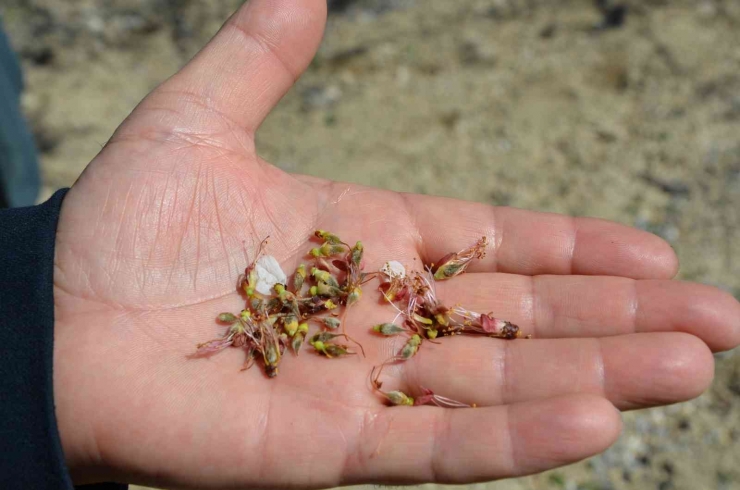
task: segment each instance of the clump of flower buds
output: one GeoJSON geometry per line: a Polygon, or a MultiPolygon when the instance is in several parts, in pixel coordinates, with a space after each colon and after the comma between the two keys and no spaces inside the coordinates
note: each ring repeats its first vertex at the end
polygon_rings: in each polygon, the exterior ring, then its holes
{"type": "Polygon", "coordinates": [[[485,336],[509,340],[521,337],[521,332],[518,326],[489,314],[483,314],[468,310],[460,306],[447,307],[437,297],[435,282],[450,279],[465,272],[472,261],[484,257],[487,240],[484,236],[473,246],[445,256],[423,272],[407,273],[402,264],[394,261],[388,262],[380,269],[381,279],[379,291],[398,313],[392,322],[379,324],[372,327],[373,331],[383,336],[406,335],[407,339],[400,351],[375,369],[371,378],[374,388],[392,405],[408,405],[431,404],[448,407],[470,406],[434,394],[426,389],[421,396],[413,398],[399,391],[383,392],[381,388],[380,376],[384,367],[389,364],[407,361],[417,354],[424,341],[433,341],[438,338],[464,334],[485,336]]]}
{"type": "Polygon", "coordinates": [[[473,406],[438,395],[427,389],[422,389],[419,395],[411,396],[399,390],[383,391],[380,378],[385,365],[411,360],[426,342],[455,335],[476,335],[508,340],[522,337],[518,326],[489,314],[475,312],[458,305],[447,307],[437,296],[434,282],[450,279],[463,273],[474,260],[484,257],[488,240],[484,237],[471,247],[447,255],[422,272],[408,272],[400,262],[388,261],[377,273],[362,272],[364,247],[360,241],[351,246],[335,234],[324,230],[316,230],[314,236],[323,244],[310,250],[307,257],[312,263],[298,265],[290,281],[274,257],[263,254],[267,239],[261,243],[256,257],[239,279],[239,287],[247,297],[245,307],[237,314],[226,312],[217,315],[218,322],[229,327],[223,336],[197,345],[196,355],[210,355],[230,347],[244,349],[247,358],[242,369],[247,369],[260,360],[268,377],[276,377],[287,348],[297,356],[306,339],[316,354],[330,359],[355,354],[344,341],[352,342],[364,353],[363,347],[346,333],[346,317],[350,307],[362,299],[362,284],[373,278],[380,278],[379,292],[398,313],[392,321],[373,326],[372,331],[382,336],[406,336],[405,341],[398,352],[373,369],[371,376],[373,388],[391,405],[416,406],[430,404],[448,408],[469,407],[473,406]],[[320,331],[309,336],[309,320],[319,325],[320,331]]]}
{"type": "Polygon", "coordinates": [[[343,308],[346,317],[347,308],[361,299],[361,285],[366,276],[361,272],[364,249],[360,241],[351,247],[335,234],[318,229],[314,236],[325,241],[321,246],[311,249],[308,255],[315,263],[311,265],[300,264],[296,269],[290,282],[274,257],[263,254],[267,239],[261,243],[256,257],[239,279],[239,287],[246,296],[246,307],[238,314],[226,312],[217,316],[218,321],[230,327],[223,337],[198,344],[195,355],[210,355],[229,347],[243,348],[248,358],[243,369],[249,369],[256,359],[261,359],[268,377],[276,377],[284,354],[288,346],[296,356],[308,337],[310,319],[316,319],[323,329],[338,331],[342,326],[342,333],[333,333],[323,330],[311,337],[309,343],[318,354],[331,358],[354,354],[347,345],[337,342],[340,338],[357,343],[343,331],[345,322],[333,316],[319,316],[343,308]]]}

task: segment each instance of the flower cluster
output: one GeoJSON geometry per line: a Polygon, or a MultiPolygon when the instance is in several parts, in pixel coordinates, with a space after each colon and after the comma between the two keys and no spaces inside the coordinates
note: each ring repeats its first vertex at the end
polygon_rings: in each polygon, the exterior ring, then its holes
{"type": "Polygon", "coordinates": [[[341,341],[356,343],[364,355],[363,347],[346,333],[346,317],[350,307],[359,301],[363,294],[362,285],[374,278],[380,278],[379,292],[398,313],[392,321],[375,325],[371,330],[382,336],[404,335],[406,339],[399,351],[371,371],[373,389],[392,405],[416,406],[430,404],[448,408],[473,406],[438,395],[422,387],[420,395],[413,397],[400,391],[382,391],[381,375],[385,366],[414,358],[425,342],[437,343],[443,337],[466,334],[492,337],[509,340],[521,337],[521,331],[516,325],[488,314],[475,312],[458,305],[448,307],[437,297],[435,282],[450,279],[463,273],[473,261],[484,257],[487,241],[485,237],[471,247],[447,255],[424,271],[408,273],[400,262],[389,261],[377,272],[363,273],[364,246],[358,240],[353,247],[331,232],[316,230],[313,237],[322,243],[309,251],[309,264],[299,264],[290,281],[274,257],[263,254],[267,239],[261,243],[256,257],[239,279],[239,287],[246,297],[245,306],[238,314],[225,312],[218,315],[217,320],[229,328],[222,337],[199,344],[195,355],[210,355],[230,347],[243,349],[247,355],[243,369],[248,369],[256,362],[261,362],[269,378],[277,376],[280,362],[289,348],[296,356],[306,340],[318,355],[334,358],[356,353],[341,341]],[[309,337],[309,320],[319,324],[319,331],[309,337]]]}
{"type": "Polygon", "coordinates": [[[230,326],[223,337],[198,344],[196,355],[209,355],[229,347],[237,347],[245,350],[247,357],[244,369],[248,369],[259,359],[263,364],[268,377],[276,377],[283,354],[288,347],[297,355],[309,333],[308,320],[319,322],[320,330],[307,341],[316,352],[329,358],[355,354],[337,340],[344,339],[359,345],[344,331],[346,312],[362,297],[362,285],[368,275],[362,273],[364,248],[360,241],[351,246],[332,233],[318,229],[314,236],[323,241],[322,245],[311,250],[308,256],[314,261],[310,267],[303,263],[297,267],[290,282],[274,257],[263,254],[267,239],[262,242],[256,257],[239,280],[239,286],[246,295],[246,307],[237,314],[225,313],[218,314],[218,322],[230,326]],[[344,312],[340,320],[338,312],[343,306],[344,312]]]}
{"type": "Polygon", "coordinates": [[[384,365],[407,361],[417,354],[424,341],[433,341],[439,337],[467,334],[480,335],[510,340],[522,336],[519,327],[507,321],[496,318],[491,314],[479,313],[466,309],[459,305],[448,307],[438,299],[434,282],[449,279],[463,273],[473,260],[484,257],[487,242],[485,236],[474,245],[458,252],[448,254],[427,270],[406,274],[405,268],[398,262],[389,262],[380,270],[382,278],[379,290],[398,313],[392,322],[375,325],[373,331],[383,336],[406,335],[407,339],[400,351],[375,369],[371,377],[374,388],[393,405],[407,405],[432,404],[448,407],[468,405],[436,395],[425,389],[423,395],[415,399],[399,391],[382,392],[380,378],[384,365]]]}

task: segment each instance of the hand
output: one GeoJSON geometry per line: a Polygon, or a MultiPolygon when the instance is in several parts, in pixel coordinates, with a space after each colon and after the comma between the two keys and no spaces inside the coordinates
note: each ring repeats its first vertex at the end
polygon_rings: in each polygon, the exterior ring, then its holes
{"type": "Polygon", "coordinates": [[[728,295],[708,286],[672,281],[678,266],[670,246],[650,234],[595,219],[578,219],[416,195],[408,195],[284,173],[257,157],[253,137],[262,120],[309,63],[320,41],[325,20],[326,0],[253,0],[233,16],[213,40],[186,67],[150,94],[121,126],[66,196],[58,228],[55,276],[55,402],[64,451],[75,482],[114,480],[188,488],[289,487],[309,488],[363,482],[470,482],[526,474],[565,464],[604,451],[617,437],[621,428],[618,410],[679,402],[697,396],[709,385],[713,374],[712,350],[730,349],[740,343],[740,306],[728,295]],[[513,321],[534,339],[511,341],[458,337],[425,344],[417,357],[386,375],[401,389],[414,393],[422,386],[481,408],[448,410],[433,407],[387,408],[369,388],[368,373],[394,350],[393,344],[370,334],[369,326],[391,319],[394,310],[376,300],[373,286],[349,315],[349,333],[363,344],[368,356],[326,360],[305,349],[298,358],[287,355],[276,379],[267,379],[258,367],[240,373],[244,353],[234,348],[207,359],[188,359],[196,344],[224,333],[214,320],[221,311],[238,311],[244,303],[235,286],[246,265],[261,239],[270,235],[269,251],[289,274],[309,250],[307,239],[317,227],[365,243],[367,271],[393,259],[418,267],[488,236],[490,253],[466,274],[439,286],[440,298],[513,321]]]}

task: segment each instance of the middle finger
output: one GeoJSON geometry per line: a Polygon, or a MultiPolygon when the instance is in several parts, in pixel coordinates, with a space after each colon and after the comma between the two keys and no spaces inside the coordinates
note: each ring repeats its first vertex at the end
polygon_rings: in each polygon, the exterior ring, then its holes
{"type": "Polygon", "coordinates": [[[436,283],[438,299],[447,306],[458,305],[480,313],[492,313],[496,317],[519,325],[523,332],[537,338],[603,337],[631,333],[676,331],[689,333],[702,339],[714,351],[732,349],[740,342],[740,304],[730,295],[716,288],[700,284],[670,280],[638,280],[606,276],[529,276],[495,273],[462,274],[453,281],[436,283]]]}

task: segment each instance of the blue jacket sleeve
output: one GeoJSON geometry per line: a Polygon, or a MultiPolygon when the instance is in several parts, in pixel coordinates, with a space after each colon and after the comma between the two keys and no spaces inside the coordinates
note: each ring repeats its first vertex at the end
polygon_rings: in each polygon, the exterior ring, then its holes
{"type": "Polygon", "coordinates": [[[0,196],[1,206],[13,207],[30,205],[36,202],[40,184],[39,168],[35,143],[30,129],[23,116],[20,105],[20,97],[23,86],[22,74],[18,60],[0,24],[0,196]]]}
{"type": "MultiPolygon", "coordinates": [[[[55,417],[53,385],[53,342],[54,326],[53,267],[56,229],[62,202],[67,190],[58,191],[48,202],[38,206],[0,210],[0,455],[0,488],[7,490],[22,489],[73,489],[65,463],[55,417]]],[[[99,484],[80,488],[96,488],[101,490],[126,489],[122,484],[99,484]]]]}

